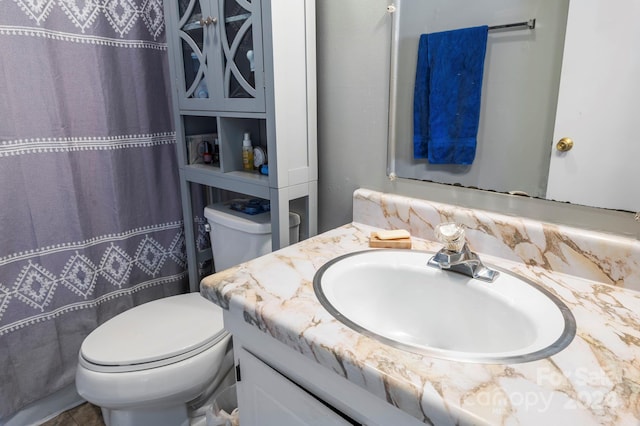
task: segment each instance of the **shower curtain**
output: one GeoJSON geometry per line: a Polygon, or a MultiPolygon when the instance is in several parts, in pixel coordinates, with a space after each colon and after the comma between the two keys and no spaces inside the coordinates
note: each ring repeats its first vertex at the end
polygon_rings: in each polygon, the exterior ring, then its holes
{"type": "Polygon", "coordinates": [[[162,0],[0,0],[0,423],[26,405],[73,383],[78,353],[83,338],[105,320],[139,303],[187,291],[183,227],[175,153],[175,140],[170,103],[162,0]]]}

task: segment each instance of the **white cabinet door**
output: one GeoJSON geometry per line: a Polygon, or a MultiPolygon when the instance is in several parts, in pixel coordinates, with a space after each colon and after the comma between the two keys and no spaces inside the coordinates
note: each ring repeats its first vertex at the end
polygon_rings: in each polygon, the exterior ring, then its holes
{"type": "Polygon", "coordinates": [[[241,374],[241,379],[238,383],[239,413],[242,426],[294,425],[341,426],[352,424],[300,387],[286,378],[254,356],[239,346],[234,349],[240,364],[241,374]]]}
{"type": "Polygon", "coordinates": [[[637,163],[640,158],[640,144],[637,125],[640,117],[640,51],[637,44],[640,39],[640,2],[636,0],[573,0],[570,2],[557,113],[547,192],[547,198],[559,201],[567,201],[578,204],[634,211],[640,211],[640,188],[637,184],[637,163]],[[575,143],[569,152],[556,151],[555,145],[562,137],[570,137],[575,143]]]}

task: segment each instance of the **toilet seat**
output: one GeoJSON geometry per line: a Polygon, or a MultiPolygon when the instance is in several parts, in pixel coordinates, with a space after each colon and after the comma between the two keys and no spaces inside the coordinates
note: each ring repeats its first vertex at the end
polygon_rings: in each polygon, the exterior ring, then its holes
{"type": "Polygon", "coordinates": [[[223,328],[222,309],[204,298],[198,293],[189,293],[156,300],[138,306],[120,314],[101,325],[86,337],[80,349],[79,363],[85,368],[92,371],[109,373],[138,371],[165,366],[193,357],[215,345],[229,335],[223,328]]]}

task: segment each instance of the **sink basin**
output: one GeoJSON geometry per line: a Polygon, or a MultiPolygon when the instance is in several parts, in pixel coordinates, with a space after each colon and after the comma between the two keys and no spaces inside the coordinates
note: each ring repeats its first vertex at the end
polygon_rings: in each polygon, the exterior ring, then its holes
{"type": "Polygon", "coordinates": [[[563,302],[543,288],[528,280],[496,267],[501,273],[494,283],[488,283],[449,271],[443,271],[426,265],[433,253],[418,251],[382,249],[352,253],[337,258],[322,266],[314,276],[314,289],[322,305],[337,319],[352,329],[403,350],[453,360],[486,363],[519,363],[545,358],[565,348],[573,339],[576,330],[574,317],[563,302]]]}

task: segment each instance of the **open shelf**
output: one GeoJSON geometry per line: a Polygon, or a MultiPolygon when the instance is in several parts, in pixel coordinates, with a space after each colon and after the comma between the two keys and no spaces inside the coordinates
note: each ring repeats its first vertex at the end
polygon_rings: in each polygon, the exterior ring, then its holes
{"type": "Polygon", "coordinates": [[[224,173],[220,171],[220,168],[200,164],[183,166],[180,170],[182,178],[191,182],[245,194],[266,199],[270,199],[270,192],[268,176],[260,175],[256,173],[239,171],[224,173]]]}

